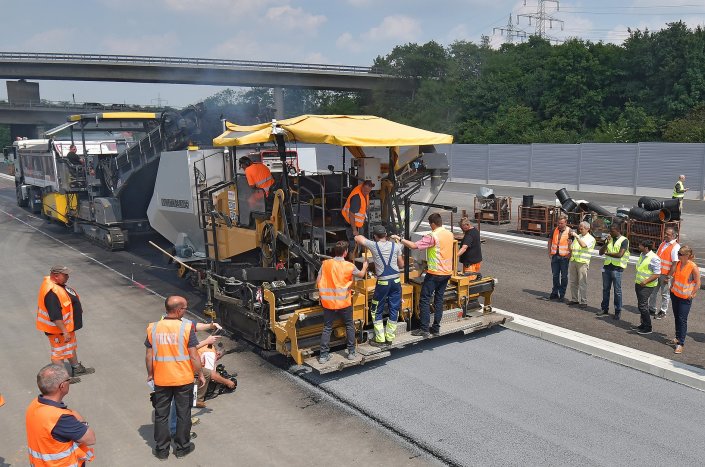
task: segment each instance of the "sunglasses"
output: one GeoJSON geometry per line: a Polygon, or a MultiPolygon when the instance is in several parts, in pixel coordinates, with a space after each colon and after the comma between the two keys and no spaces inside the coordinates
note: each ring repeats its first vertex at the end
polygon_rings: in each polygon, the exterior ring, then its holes
{"type": "Polygon", "coordinates": [[[678,252],[680,253],[677,253],[678,256],[688,256],[684,253],[678,252]]]}

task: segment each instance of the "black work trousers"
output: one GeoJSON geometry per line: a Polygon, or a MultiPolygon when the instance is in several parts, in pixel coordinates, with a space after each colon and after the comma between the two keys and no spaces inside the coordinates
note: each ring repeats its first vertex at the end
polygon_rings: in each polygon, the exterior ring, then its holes
{"type": "Polygon", "coordinates": [[[640,326],[645,330],[652,330],[652,326],[648,303],[650,296],[654,289],[653,287],[646,287],[639,284],[635,284],[635,290],[637,298],[638,309],[640,313],[640,326]]]}
{"type": "Polygon", "coordinates": [[[190,441],[191,421],[191,408],[193,404],[193,382],[182,386],[159,386],[155,385],[155,414],[154,431],[155,447],[158,452],[169,451],[171,438],[169,427],[169,417],[171,402],[173,398],[175,404],[177,421],[176,426],[176,431],[174,437],[175,449],[176,453],[186,448],[190,441]]]}
{"type": "Polygon", "coordinates": [[[352,306],[350,306],[342,309],[334,310],[323,308],[324,318],[324,326],[321,336],[320,351],[321,355],[329,354],[330,348],[330,340],[334,321],[342,318],[346,327],[346,343],[348,351],[354,351],[356,342],[355,335],[355,327],[353,319],[353,310],[352,306]]]}

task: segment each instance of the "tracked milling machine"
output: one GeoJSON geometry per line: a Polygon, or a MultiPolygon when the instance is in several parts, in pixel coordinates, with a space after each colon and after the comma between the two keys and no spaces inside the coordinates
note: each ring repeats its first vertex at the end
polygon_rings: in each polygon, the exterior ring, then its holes
{"type": "MultiPolygon", "coordinates": [[[[380,348],[366,343],[373,332],[369,308],[375,285],[374,275],[353,282],[353,315],[356,325],[359,358],[349,362],[342,351],[333,354],[333,359],[322,365],[315,359],[323,326],[322,313],[315,281],[323,259],[327,258],[335,242],[346,239],[345,224],[340,212],[351,189],[364,179],[375,180],[368,211],[369,225],[384,224],[389,232],[404,232],[408,239],[412,230],[412,206],[422,212],[415,215],[416,228],[429,209],[453,211],[457,208],[432,204],[447,178],[448,162],[445,154],[435,152],[435,144],[450,144],[452,137],[406,126],[373,116],[305,116],[251,126],[239,126],[225,122],[226,131],[212,142],[221,149],[194,149],[177,156],[166,153],[160,158],[155,189],[147,213],[152,226],[173,243],[181,274],[207,293],[209,313],[230,330],[264,349],[273,350],[324,373],[390,356],[390,350],[422,340],[406,331],[418,325],[418,305],[423,275],[421,257],[415,259],[412,270],[407,249],[397,338],[391,346],[380,348]],[[270,166],[276,182],[268,199],[262,190],[250,188],[244,175],[236,170],[237,158],[245,154],[270,166]],[[319,148],[297,147],[304,144],[338,146],[339,161],[320,157],[319,148]]],[[[496,282],[492,277],[472,278],[459,274],[452,276],[444,298],[445,310],[440,334],[472,332],[505,322],[509,317],[493,312],[490,299],[496,282]]],[[[333,347],[343,345],[345,331],[341,320],[335,324],[331,343],[333,347]]],[[[372,261],[365,252],[358,252],[355,262],[372,261]]]]}

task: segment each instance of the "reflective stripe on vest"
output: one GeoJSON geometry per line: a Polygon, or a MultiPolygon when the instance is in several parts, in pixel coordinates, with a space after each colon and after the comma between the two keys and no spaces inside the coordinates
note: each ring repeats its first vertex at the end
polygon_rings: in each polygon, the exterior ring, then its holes
{"type": "MultiPolygon", "coordinates": [[[[640,284],[649,277],[653,275],[650,269],[650,264],[653,258],[658,257],[653,251],[649,251],[646,255],[642,254],[637,262],[636,268],[636,272],[635,283],[640,284]]],[[[658,284],[658,278],[652,281],[647,283],[644,287],[656,287],[658,284]]]]}
{"type": "Polygon", "coordinates": [[[267,166],[261,163],[254,162],[246,168],[245,173],[249,184],[253,185],[257,188],[262,188],[268,193],[269,189],[274,183],[274,181],[271,172],[267,166]]]}
{"type": "Polygon", "coordinates": [[[52,437],[51,433],[62,415],[69,415],[76,416],[77,414],[69,409],[42,403],[36,398],[28,406],[25,417],[27,437],[28,457],[30,465],[40,467],[78,466],[80,461],[79,454],[83,453],[78,444],[73,441],[57,441],[52,437]]]}
{"type": "MultiPolygon", "coordinates": [[[[50,318],[44,302],[46,295],[51,291],[57,296],[61,305],[62,320],[68,333],[74,331],[73,306],[69,294],[65,288],[53,282],[49,276],[45,276],[38,293],[36,319],[35,325],[38,330],[52,334],[60,334],[61,332],[56,324],[50,318]]],[[[78,294],[73,291],[78,300],[78,294]]]]}
{"type": "Polygon", "coordinates": [[[452,259],[453,253],[454,238],[452,233],[443,227],[439,227],[431,232],[430,236],[434,238],[434,246],[430,247],[426,250],[427,264],[427,273],[438,275],[452,275],[453,271],[452,259]]]}
{"type": "MultiPolygon", "coordinates": [[[[621,258],[617,258],[610,256],[605,256],[604,265],[608,265],[612,264],[621,268],[625,269],[627,266],[629,258],[629,254],[626,250],[624,254],[621,258]]],[[[621,244],[626,240],[626,237],[622,236],[619,237],[615,243],[614,240],[610,235],[606,248],[606,252],[611,253],[619,253],[621,248],[621,244]]]]}
{"type": "Polygon", "coordinates": [[[321,266],[320,277],[317,284],[321,305],[325,308],[333,310],[342,309],[352,305],[350,288],[352,284],[355,267],[352,263],[346,261],[341,257],[330,259],[324,261],[321,266]]]}
{"type": "Polygon", "coordinates": [[[586,247],[581,247],[577,237],[574,239],[571,245],[571,261],[579,263],[589,263],[591,257],[590,253],[591,249],[590,245],[594,245],[594,238],[589,233],[585,235],[580,237],[585,243],[586,247]]]}
{"type": "Polygon", "coordinates": [[[369,202],[369,198],[362,193],[362,184],[360,184],[351,191],[341,212],[348,224],[352,225],[350,217],[350,208],[351,200],[355,195],[359,195],[360,200],[361,200],[359,212],[354,213],[355,226],[359,228],[363,226],[367,217],[366,213],[369,202]]]}
{"type": "Polygon", "coordinates": [[[564,229],[559,239],[559,234],[560,232],[558,228],[555,228],[553,234],[552,238],[551,251],[551,255],[555,255],[557,253],[562,257],[570,255],[569,247],[568,236],[568,228],[564,229]]]}
{"type": "Polygon", "coordinates": [[[685,194],[683,184],[679,179],[674,186],[674,190],[672,196],[674,198],[683,198],[685,194]]]}
{"type": "Polygon", "coordinates": [[[392,268],[391,262],[395,252],[396,248],[394,243],[391,244],[391,248],[390,255],[386,263],[379,247],[379,242],[374,242],[381,261],[384,267],[383,269],[377,277],[378,281],[383,280],[398,278],[400,275],[399,271],[392,268]]]}
{"type": "Polygon", "coordinates": [[[154,384],[158,386],[183,386],[194,381],[194,372],[188,351],[188,343],[191,330],[192,322],[186,319],[177,320],[171,319],[164,319],[155,323],[150,323],[148,330],[148,338],[153,350],[152,356],[154,379],[154,384]]]}
{"type": "Polygon", "coordinates": [[[682,267],[682,263],[680,260],[675,267],[676,269],[673,276],[673,281],[670,291],[678,297],[685,299],[690,299],[692,294],[695,289],[696,281],[692,279],[692,273],[695,267],[695,263],[688,261],[685,267],[682,267]]]}
{"type": "Polygon", "coordinates": [[[658,255],[661,260],[661,269],[660,273],[663,275],[669,274],[672,264],[672,252],[676,242],[662,242],[658,250],[658,255]]]}

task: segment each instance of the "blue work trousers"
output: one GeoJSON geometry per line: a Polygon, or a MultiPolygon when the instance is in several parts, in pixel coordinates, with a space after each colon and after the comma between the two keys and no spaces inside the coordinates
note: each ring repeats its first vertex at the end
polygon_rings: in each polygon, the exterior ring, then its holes
{"type": "Polygon", "coordinates": [[[557,254],[551,256],[552,286],[552,290],[550,296],[552,298],[564,298],[568,282],[568,271],[570,256],[566,256],[562,257],[557,254]]]}
{"type": "Polygon", "coordinates": [[[432,295],[434,295],[434,320],[433,327],[434,331],[440,330],[440,324],[443,314],[443,297],[448,282],[451,276],[449,275],[436,275],[426,273],[423,283],[421,291],[419,309],[420,307],[421,329],[426,332],[429,332],[430,318],[430,304],[432,295]]]}
{"type": "Polygon", "coordinates": [[[670,295],[675,322],[676,339],[680,345],[684,345],[687,331],[687,322],[692,303],[692,299],[684,299],[672,293],[670,295]]]}
{"type": "Polygon", "coordinates": [[[619,317],[622,307],[622,291],[621,286],[623,269],[607,269],[602,271],[603,285],[603,298],[601,304],[601,309],[606,312],[609,310],[610,291],[613,287],[614,290],[614,299],[615,315],[619,317]]]}
{"type": "Polygon", "coordinates": [[[401,292],[402,290],[400,280],[398,279],[378,280],[373,296],[370,310],[373,321],[382,321],[386,303],[389,305],[389,320],[395,323],[398,319],[398,314],[401,307],[401,292]]]}

